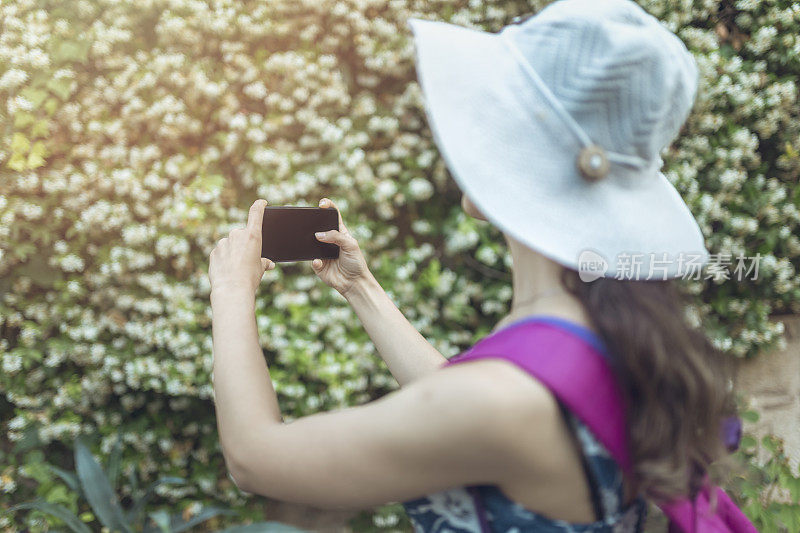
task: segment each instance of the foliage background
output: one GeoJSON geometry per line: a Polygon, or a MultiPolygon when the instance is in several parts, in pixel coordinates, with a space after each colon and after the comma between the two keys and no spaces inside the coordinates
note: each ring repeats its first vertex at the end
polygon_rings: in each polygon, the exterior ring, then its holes
{"type": "MultiPolygon", "coordinates": [[[[188,501],[226,501],[258,515],[261,503],[240,493],[226,476],[217,438],[210,380],[211,346],[206,259],[217,240],[245,221],[247,206],[259,196],[273,204],[314,205],[321,196],[333,197],[366,255],[375,276],[415,326],[446,356],[454,355],[488,332],[510,304],[510,258],[499,232],[462,214],[459,193],[431,139],[414,70],[414,51],[405,19],[416,15],[496,32],[513,17],[541,9],[544,1],[302,0],[243,1],[239,0],[10,0],[0,4],[0,413],[0,507],[38,494],[78,510],[75,498],[42,467],[42,460],[68,465],[73,437],[80,432],[97,432],[96,452],[107,454],[119,429],[127,446],[122,464],[151,476],[174,475],[191,479],[189,488],[169,488],[160,495],[173,506],[188,501]]],[[[757,282],[699,280],[690,286],[699,296],[691,314],[732,357],[747,357],[780,343],[781,323],[768,321],[771,314],[800,311],[800,186],[800,110],[797,81],[800,70],[800,3],[785,1],[646,0],[639,3],[680,35],[695,55],[702,74],[697,105],[678,140],[665,153],[665,171],[694,211],[712,252],[762,256],[757,282]]],[[[307,263],[299,263],[267,272],[257,302],[259,333],[287,419],[367,401],[397,386],[346,302],[318,280],[307,263]]],[[[10,516],[1,516],[0,527],[20,529],[10,516]]],[[[397,523],[391,510],[382,523],[397,523]]]]}

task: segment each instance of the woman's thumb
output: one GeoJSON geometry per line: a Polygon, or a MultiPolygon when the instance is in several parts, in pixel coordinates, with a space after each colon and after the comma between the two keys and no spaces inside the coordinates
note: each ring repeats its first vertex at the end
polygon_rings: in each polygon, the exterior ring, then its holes
{"type": "Polygon", "coordinates": [[[312,263],[312,268],[315,270],[319,270],[322,266],[322,260],[320,259],[313,259],[311,265],[312,263]]]}

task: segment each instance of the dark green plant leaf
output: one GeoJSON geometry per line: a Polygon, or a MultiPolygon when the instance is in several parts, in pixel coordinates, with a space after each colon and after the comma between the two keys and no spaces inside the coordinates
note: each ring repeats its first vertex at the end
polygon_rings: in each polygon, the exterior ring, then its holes
{"type": "Polygon", "coordinates": [[[170,517],[168,512],[164,510],[158,510],[149,514],[149,516],[156,524],[163,533],[170,533],[170,517]]]}
{"type": "Polygon", "coordinates": [[[54,465],[45,462],[46,467],[48,468],[61,478],[68,486],[72,490],[82,495],[82,491],[79,480],[76,474],[72,472],[69,472],[54,465]]]}
{"type": "Polygon", "coordinates": [[[187,483],[184,479],[176,477],[162,477],[150,484],[141,497],[136,498],[133,506],[126,515],[126,517],[129,523],[137,523],[142,517],[145,507],[155,494],[156,489],[160,484],[173,483],[177,484],[182,483],[187,483]]]}
{"type": "Polygon", "coordinates": [[[132,493],[136,494],[139,490],[139,483],[136,475],[133,469],[130,469],[127,474],[129,482],[131,486],[132,493]]]}
{"type": "Polygon", "coordinates": [[[149,514],[158,527],[147,525],[143,528],[143,533],[158,533],[164,530],[164,525],[168,526],[166,530],[172,533],[179,533],[186,531],[215,516],[222,514],[235,515],[236,512],[228,509],[213,507],[207,507],[188,521],[183,520],[182,513],[177,513],[170,516],[168,525],[164,520],[165,511],[160,511],[149,514]]]}
{"type": "MultiPolygon", "coordinates": [[[[15,442],[13,450],[16,453],[22,453],[28,451],[28,450],[37,448],[41,446],[41,441],[39,437],[39,431],[40,424],[33,424],[24,429],[22,439],[15,442]]],[[[0,280],[0,290],[3,286],[2,280],[0,280]]]]}
{"type": "Polygon", "coordinates": [[[740,444],[741,448],[745,449],[749,449],[755,446],[756,444],[756,440],[753,436],[749,435],[744,435],[741,440],[740,444]]]}
{"type": "Polygon", "coordinates": [[[119,431],[117,440],[110,454],[107,466],[107,473],[110,485],[114,491],[118,487],[116,486],[120,468],[122,447],[122,431],[119,431]]]}
{"type": "Polygon", "coordinates": [[[68,509],[60,505],[47,502],[43,500],[35,500],[30,502],[26,502],[12,507],[7,510],[11,511],[25,509],[33,509],[41,511],[51,515],[61,520],[75,533],[91,533],[90,528],[83,523],[77,516],[68,509]]]}
{"type": "Polygon", "coordinates": [[[746,410],[740,413],[740,417],[744,420],[748,422],[757,422],[760,416],[758,412],[753,410],[746,410]]]}
{"type": "Polygon", "coordinates": [[[800,504],[800,478],[790,477],[786,485],[789,489],[792,500],[796,503],[800,504]]]}
{"type": "Polygon", "coordinates": [[[792,507],[786,506],[782,506],[778,511],[778,516],[781,521],[787,529],[789,531],[797,531],[797,529],[793,527],[795,522],[797,521],[797,515],[798,511],[792,507]]]}
{"type": "Polygon", "coordinates": [[[116,495],[113,491],[106,475],[99,463],[95,460],[87,446],[83,441],[82,436],[75,439],[75,460],[77,473],[85,495],[95,514],[103,525],[112,531],[119,530],[132,533],[116,495]]]}
{"type": "Polygon", "coordinates": [[[189,529],[211,518],[222,514],[233,515],[238,514],[232,510],[216,507],[206,507],[189,520],[184,522],[181,514],[173,515],[173,521],[171,524],[171,529],[172,533],[180,533],[189,529]]]}

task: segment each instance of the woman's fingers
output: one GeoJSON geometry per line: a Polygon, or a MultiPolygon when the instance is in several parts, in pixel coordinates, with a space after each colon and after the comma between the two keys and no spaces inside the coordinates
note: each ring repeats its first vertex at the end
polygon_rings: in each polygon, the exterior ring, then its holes
{"type": "Polygon", "coordinates": [[[339,223],[339,231],[344,232],[348,232],[347,228],[346,228],[342,219],[341,213],[338,208],[333,201],[328,198],[322,198],[319,203],[319,206],[325,208],[333,208],[337,210],[339,223]]]}
{"type": "Polygon", "coordinates": [[[342,232],[335,230],[329,230],[322,232],[316,232],[315,236],[319,241],[333,243],[339,245],[342,249],[349,250],[352,248],[355,243],[355,239],[351,235],[342,233],[342,232]]]}
{"type": "Polygon", "coordinates": [[[252,205],[249,211],[248,216],[247,229],[256,234],[260,235],[262,230],[264,210],[268,203],[265,199],[257,199],[252,205]]]}

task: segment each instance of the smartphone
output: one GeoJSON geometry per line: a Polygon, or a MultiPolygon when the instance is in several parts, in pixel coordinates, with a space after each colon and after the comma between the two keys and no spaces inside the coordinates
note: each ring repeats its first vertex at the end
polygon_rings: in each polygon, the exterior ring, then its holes
{"type": "Polygon", "coordinates": [[[334,208],[304,207],[289,206],[266,206],[263,219],[262,230],[262,250],[261,257],[268,258],[274,262],[287,262],[309,260],[317,258],[327,259],[339,257],[339,246],[335,244],[322,242],[315,237],[315,232],[334,229],[338,230],[338,210],[334,208]]]}

